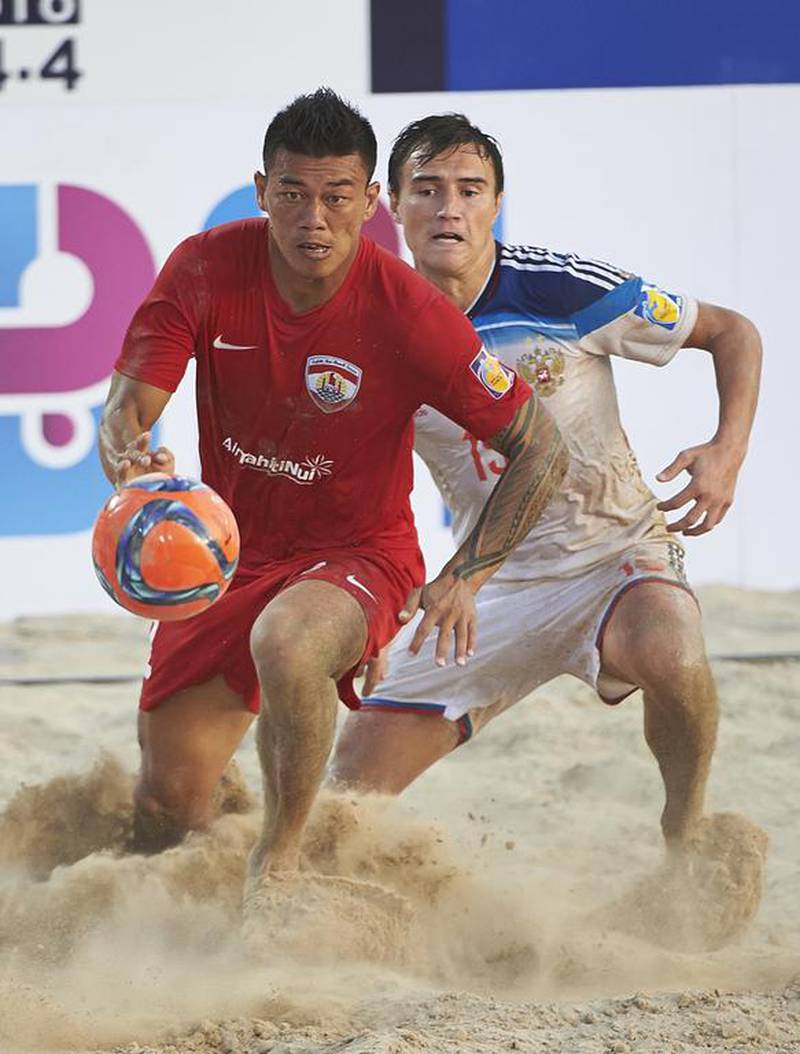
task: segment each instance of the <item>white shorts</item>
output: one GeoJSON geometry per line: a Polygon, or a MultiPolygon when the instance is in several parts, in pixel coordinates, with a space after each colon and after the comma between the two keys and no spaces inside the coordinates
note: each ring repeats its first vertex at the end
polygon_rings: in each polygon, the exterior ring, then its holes
{"type": "Polygon", "coordinates": [[[490,580],[477,595],[478,631],[476,654],[465,667],[456,666],[451,656],[445,668],[434,665],[435,634],[430,636],[418,655],[412,656],[407,649],[418,620],[402,629],[392,644],[387,678],[379,685],[376,694],[362,699],[361,709],[437,713],[461,725],[461,741],[469,738],[475,729],[560,674],[570,673],[593,687],[605,702],[614,705],[636,690],[636,685],[620,682],[600,673],[600,652],[605,626],[618,600],[634,584],[653,580],[691,592],[684,571],[682,547],[673,541],[642,542],[583,573],[570,578],[521,581],[490,580]]]}

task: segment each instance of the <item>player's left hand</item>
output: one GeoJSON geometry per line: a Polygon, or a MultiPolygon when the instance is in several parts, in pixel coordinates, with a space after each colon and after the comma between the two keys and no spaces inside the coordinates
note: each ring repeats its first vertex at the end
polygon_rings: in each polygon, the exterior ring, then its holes
{"type": "Polygon", "coordinates": [[[446,666],[450,648],[450,636],[454,635],[456,664],[463,666],[474,653],[477,637],[477,619],[473,588],[463,579],[446,573],[426,584],[424,588],[413,590],[399,616],[401,622],[409,622],[421,607],[425,612],[409,646],[411,654],[417,654],[430,633],[438,626],[438,635],[435,653],[435,661],[438,666],[446,666]]]}
{"type": "Polygon", "coordinates": [[[668,525],[668,530],[673,533],[680,532],[687,536],[701,535],[710,531],[721,522],[733,502],[736,483],[742,458],[726,444],[713,441],[684,450],[656,477],[659,482],[669,482],[685,470],[692,478],[682,490],[667,500],[657,503],[661,511],[668,512],[681,508],[691,502],[691,506],[680,519],[668,525]]]}

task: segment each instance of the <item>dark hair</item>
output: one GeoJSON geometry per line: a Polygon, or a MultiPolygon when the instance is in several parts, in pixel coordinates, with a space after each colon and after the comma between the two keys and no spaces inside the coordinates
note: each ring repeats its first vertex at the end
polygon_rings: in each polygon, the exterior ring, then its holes
{"type": "Polygon", "coordinates": [[[475,145],[481,157],[490,160],[494,170],[496,194],[502,193],[504,185],[503,163],[499,145],[495,139],[470,122],[465,115],[456,113],[429,116],[411,123],[402,130],[394,141],[388,165],[388,188],[395,193],[399,193],[400,175],[402,167],[414,153],[418,155],[420,163],[425,164],[441,154],[465,145],[475,145]]]}
{"type": "Polygon", "coordinates": [[[371,125],[354,106],[346,102],[330,88],[322,87],[313,93],[299,96],[273,118],[266,131],[263,147],[263,164],[266,173],[278,150],[283,148],[291,152],[313,157],[358,155],[363,162],[369,183],[374,172],[377,156],[377,142],[371,125]]]}

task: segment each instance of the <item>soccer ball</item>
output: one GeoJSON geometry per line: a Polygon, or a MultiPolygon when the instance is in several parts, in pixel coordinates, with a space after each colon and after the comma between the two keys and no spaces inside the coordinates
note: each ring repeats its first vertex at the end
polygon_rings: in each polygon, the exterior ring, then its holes
{"type": "Polygon", "coordinates": [[[221,597],[228,587],[238,564],[240,540],[235,517],[225,502],[206,484],[183,476],[152,473],[138,477],[115,492],[101,510],[94,525],[92,547],[94,567],[100,583],[114,601],[132,613],[158,621],[181,620],[200,613],[221,597]]]}

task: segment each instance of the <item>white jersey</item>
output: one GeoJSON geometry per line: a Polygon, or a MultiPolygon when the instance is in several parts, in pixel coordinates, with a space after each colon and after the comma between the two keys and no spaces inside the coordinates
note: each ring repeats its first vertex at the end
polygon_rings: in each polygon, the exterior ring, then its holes
{"type": "MultiPolygon", "coordinates": [[[[611,265],[537,248],[498,245],[497,262],[485,289],[468,315],[487,348],[531,383],[558,424],[571,455],[570,469],[560,488],[532,530],[496,574],[497,579],[516,580],[577,574],[643,541],[670,540],[663,515],[656,509],[656,499],[645,483],[620,421],[610,357],[615,355],[656,365],[667,364],[690,335],[697,317],[697,302],[688,297],[669,293],[611,265]]],[[[460,544],[474,525],[505,464],[503,457],[431,408],[423,407],[415,417],[415,449],[425,462],[452,513],[455,541],[460,544]]]]}

